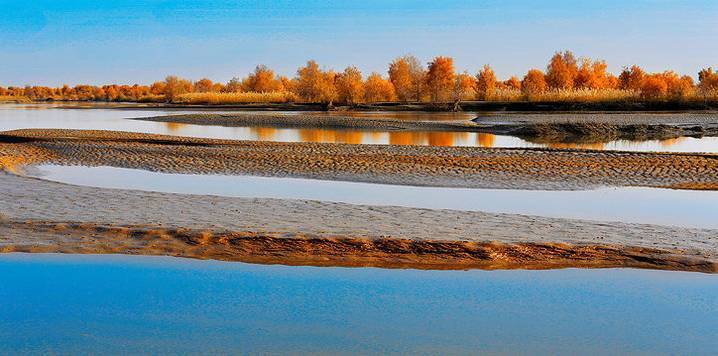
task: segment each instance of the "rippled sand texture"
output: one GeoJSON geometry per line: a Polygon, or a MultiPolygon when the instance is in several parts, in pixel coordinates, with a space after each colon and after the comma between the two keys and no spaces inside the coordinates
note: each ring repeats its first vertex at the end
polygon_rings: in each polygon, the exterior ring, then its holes
{"type": "Polygon", "coordinates": [[[236,198],[162,193],[74,186],[0,173],[0,193],[4,198],[0,203],[0,250],[6,252],[120,253],[169,255],[269,263],[324,265],[436,268],[446,269],[483,268],[630,267],[669,269],[710,272],[718,272],[718,231],[640,224],[608,223],[507,214],[356,205],[315,201],[236,198]]]}
{"type": "Polygon", "coordinates": [[[691,189],[718,189],[718,155],[678,153],[597,152],[593,151],[538,149],[488,149],[468,147],[435,147],[293,143],[215,140],[106,131],[51,130],[37,129],[5,132],[0,139],[0,156],[48,163],[135,168],[172,173],[245,174],[264,176],[285,176],[398,184],[488,188],[549,189],[574,189],[609,186],[665,187],[691,189]]]}

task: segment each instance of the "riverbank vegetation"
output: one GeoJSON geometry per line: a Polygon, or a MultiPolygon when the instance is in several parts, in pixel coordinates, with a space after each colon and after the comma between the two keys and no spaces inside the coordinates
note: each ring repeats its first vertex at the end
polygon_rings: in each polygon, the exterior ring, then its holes
{"type": "Polygon", "coordinates": [[[530,69],[523,77],[513,76],[504,80],[498,79],[491,66],[485,65],[475,74],[467,72],[456,73],[452,57],[437,56],[425,66],[414,56],[399,57],[390,63],[386,76],[379,73],[364,74],[356,67],[350,66],[341,71],[322,68],[313,59],[297,70],[294,78],[277,75],[268,66],[260,65],[244,78],[234,78],[224,84],[205,78],[195,81],[173,76],[149,85],[108,85],[100,86],[80,85],[55,88],[36,86],[0,88],[0,101],[20,102],[25,100],[50,101],[164,102],[169,103],[207,105],[263,103],[309,103],[335,105],[350,105],[391,102],[412,103],[458,103],[462,101],[513,102],[599,103],[634,102],[718,102],[718,73],[709,68],[699,71],[696,82],[692,76],[678,74],[670,70],[652,74],[635,65],[625,67],[618,75],[608,72],[606,61],[575,57],[571,51],[556,52],[544,70],[530,69]]]}

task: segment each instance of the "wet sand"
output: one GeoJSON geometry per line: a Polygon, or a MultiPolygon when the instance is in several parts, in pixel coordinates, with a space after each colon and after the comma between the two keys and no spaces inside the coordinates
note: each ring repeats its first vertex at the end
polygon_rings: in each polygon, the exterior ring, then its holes
{"type": "Polygon", "coordinates": [[[180,256],[260,263],[329,266],[364,266],[437,269],[496,268],[631,267],[710,272],[718,272],[718,231],[642,224],[612,223],[506,214],[356,205],[302,200],[255,199],[161,193],[74,186],[4,173],[0,175],[0,193],[4,198],[0,203],[0,251],[12,252],[114,253],[180,256]]]}
{"type": "Polygon", "coordinates": [[[606,186],[629,187],[655,187],[689,189],[718,189],[718,155],[683,153],[654,153],[541,149],[491,149],[472,147],[439,147],[305,143],[285,143],[204,139],[108,131],[34,129],[10,131],[0,134],[0,158],[10,170],[16,169],[13,164],[41,163],[67,165],[105,166],[142,169],[168,173],[225,174],[309,178],[423,186],[560,190],[582,189],[606,186]]]}
{"type": "Polygon", "coordinates": [[[256,199],[162,193],[74,186],[21,176],[25,165],[44,163],[116,166],[174,173],[209,173],[290,176],[401,184],[471,187],[519,187],[531,189],[569,189],[602,185],[718,189],[718,156],[699,154],[668,154],[535,149],[495,149],[440,147],[286,143],[216,140],[107,131],[57,130],[15,130],[0,134],[0,164],[7,173],[0,173],[0,249],[5,252],[120,253],[166,255],[262,263],[450,269],[485,268],[631,267],[718,272],[718,230],[550,218],[523,215],[358,205],[302,200],[256,199]]]}

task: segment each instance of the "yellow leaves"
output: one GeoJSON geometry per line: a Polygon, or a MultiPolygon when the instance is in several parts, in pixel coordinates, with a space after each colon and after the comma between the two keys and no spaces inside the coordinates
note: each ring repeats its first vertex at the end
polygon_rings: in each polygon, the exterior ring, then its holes
{"type": "Polygon", "coordinates": [[[484,65],[482,69],[477,75],[476,88],[477,86],[477,99],[482,100],[489,100],[492,96],[496,90],[497,82],[496,77],[492,68],[488,65],[484,65]]]}
{"type": "Polygon", "coordinates": [[[377,73],[372,73],[367,79],[365,86],[365,97],[367,102],[381,102],[392,101],[396,99],[394,87],[390,81],[382,77],[377,73]]]}
{"type": "Polygon", "coordinates": [[[426,83],[433,102],[445,102],[450,99],[455,83],[455,79],[456,77],[454,69],[453,58],[440,56],[439,57],[435,57],[433,61],[429,63],[428,70],[426,77],[426,83]]]}
{"type": "Polygon", "coordinates": [[[529,97],[529,98],[533,95],[539,94],[545,92],[547,88],[547,85],[544,73],[537,69],[530,69],[524,78],[521,85],[523,93],[529,97]]]}

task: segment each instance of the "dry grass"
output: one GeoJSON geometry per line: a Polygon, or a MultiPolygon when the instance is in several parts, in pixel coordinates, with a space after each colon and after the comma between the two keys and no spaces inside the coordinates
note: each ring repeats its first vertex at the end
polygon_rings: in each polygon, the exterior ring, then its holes
{"type": "Polygon", "coordinates": [[[24,103],[31,102],[31,101],[28,97],[24,96],[18,96],[0,95],[0,103],[24,103]]]}
{"type": "Polygon", "coordinates": [[[640,99],[640,92],[636,91],[615,89],[585,89],[563,90],[550,90],[542,93],[532,94],[528,96],[520,90],[514,89],[496,89],[486,100],[490,102],[572,102],[576,103],[581,102],[604,102],[631,101],[640,99]]]}
{"type": "Polygon", "coordinates": [[[640,99],[640,92],[631,90],[611,89],[576,89],[574,90],[551,90],[543,93],[533,94],[529,97],[529,101],[538,102],[604,102],[631,101],[640,99]]]}
{"type": "Polygon", "coordinates": [[[166,97],[163,95],[159,95],[149,94],[151,95],[147,95],[140,97],[137,101],[137,102],[144,103],[160,103],[165,101],[166,97]]]}
{"type": "Polygon", "coordinates": [[[488,96],[487,101],[502,102],[517,102],[525,100],[525,96],[520,90],[514,89],[496,89],[488,96]]]}
{"type": "Polygon", "coordinates": [[[193,93],[181,94],[174,99],[172,103],[189,104],[237,104],[260,103],[284,103],[296,101],[296,95],[290,92],[266,92],[262,93],[256,92],[226,93],[206,92],[204,93],[193,93]]]}

